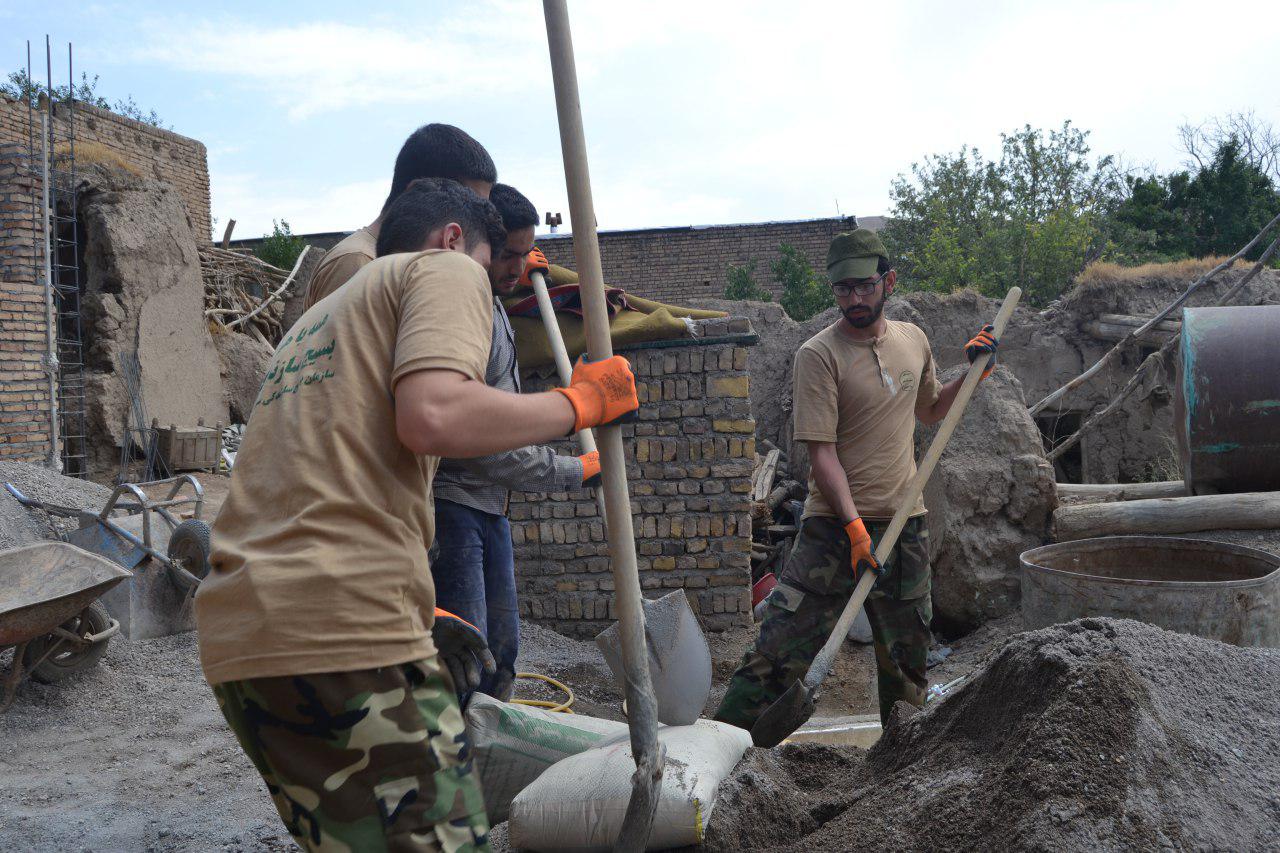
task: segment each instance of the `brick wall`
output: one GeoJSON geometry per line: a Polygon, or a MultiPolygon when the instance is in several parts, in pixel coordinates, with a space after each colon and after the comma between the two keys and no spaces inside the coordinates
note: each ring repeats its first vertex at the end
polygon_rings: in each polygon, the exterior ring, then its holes
{"type": "MultiPolygon", "coordinates": [[[[600,232],[599,237],[605,282],[645,297],[695,307],[700,298],[722,298],[726,283],[727,266],[757,261],[755,280],[778,296],[780,292],[769,271],[769,264],[778,257],[778,247],[785,242],[802,251],[816,270],[824,270],[827,248],[833,236],[854,227],[848,218],[832,218],[799,221],[600,232]]],[[[538,245],[551,262],[575,269],[572,234],[539,236],[538,245]]],[[[880,217],[867,217],[863,224],[874,228],[880,224],[880,217]]]]}
{"type": "Polygon", "coordinates": [[[0,142],[0,459],[17,459],[38,463],[47,461],[50,449],[48,380],[44,369],[47,335],[44,292],[36,277],[36,253],[38,202],[41,191],[39,178],[28,171],[25,140],[21,145],[0,142]]]}
{"type": "MultiPolygon", "coordinates": [[[[178,190],[186,205],[197,239],[209,241],[211,228],[210,193],[206,147],[201,142],[103,110],[77,102],[74,112],[76,145],[91,141],[101,144],[141,170],[143,174],[169,184],[178,190]]],[[[28,143],[28,109],[24,103],[0,96],[0,143],[18,143],[24,151],[28,143]]],[[[70,111],[63,105],[57,105],[55,113],[55,139],[59,144],[68,138],[70,111]]],[[[37,128],[33,135],[39,141],[39,116],[32,113],[37,128]]]]}
{"type": "MultiPolygon", "coordinates": [[[[677,346],[649,346],[620,350],[635,370],[642,408],[637,422],[623,427],[641,584],[646,597],[658,597],[678,588],[686,590],[692,607],[710,631],[750,623],[750,538],[749,493],[755,453],[754,425],[748,397],[747,346],[755,341],[746,320],[725,321],[707,329],[708,339],[677,346]]],[[[577,636],[593,636],[617,618],[605,531],[590,491],[565,493],[513,493],[510,511],[522,616],[577,636]]],[[[550,382],[529,377],[526,391],[546,390],[550,382]]],[[[577,454],[576,446],[566,439],[557,445],[562,453],[577,454]]]]}

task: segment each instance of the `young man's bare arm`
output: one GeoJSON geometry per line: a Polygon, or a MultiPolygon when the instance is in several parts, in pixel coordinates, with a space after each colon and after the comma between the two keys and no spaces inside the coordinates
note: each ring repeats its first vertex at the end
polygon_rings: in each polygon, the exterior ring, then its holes
{"type": "Polygon", "coordinates": [[[451,369],[425,369],[406,374],[394,387],[397,436],[406,447],[416,454],[464,458],[485,455],[548,441],[577,431],[618,422],[632,415],[639,406],[634,376],[625,357],[615,355],[597,362],[580,361],[574,368],[569,387],[538,394],[523,395],[497,390],[451,369]]]}
{"type": "Polygon", "coordinates": [[[938,399],[930,406],[921,406],[916,408],[916,416],[924,425],[931,425],[940,421],[945,418],[953,403],[964,380],[963,376],[942,385],[938,399]]]}
{"type": "Polygon", "coordinates": [[[841,526],[846,525],[859,516],[850,492],[848,478],[836,452],[835,444],[830,442],[806,441],[810,457],[811,468],[819,490],[837,516],[841,526]]]}
{"type": "Polygon", "coordinates": [[[452,370],[432,369],[411,373],[397,383],[394,390],[397,434],[401,442],[415,454],[460,458],[486,455],[564,437],[574,428],[575,412],[568,399],[560,393],[516,394],[494,389],[452,370]]]}

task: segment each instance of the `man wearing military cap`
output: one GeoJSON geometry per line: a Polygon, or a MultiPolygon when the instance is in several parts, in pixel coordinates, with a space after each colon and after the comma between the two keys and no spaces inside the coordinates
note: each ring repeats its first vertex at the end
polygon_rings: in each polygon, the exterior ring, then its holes
{"type": "MultiPolygon", "coordinates": [[[[937,378],[929,341],[918,326],[882,316],[897,279],[881,239],[871,230],[860,229],[834,237],[827,255],[828,278],[843,317],[802,344],[795,357],[793,375],[794,438],[806,442],[812,466],[801,526],[777,585],[768,597],[758,639],[734,675],[714,718],[746,729],[804,673],[833,628],[862,571],[880,575],[865,604],[874,639],[880,714],[883,722],[898,699],[920,707],[927,691],[926,658],[931,639],[930,566],[924,503],[920,498],[884,566],[877,565],[873,553],[916,470],[913,442],[915,420],[931,425],[945,418],[963,379],[942,385],[937,378]]],[[[989,325],[965,346],[969,361],[997,349],[989,325]]]]}

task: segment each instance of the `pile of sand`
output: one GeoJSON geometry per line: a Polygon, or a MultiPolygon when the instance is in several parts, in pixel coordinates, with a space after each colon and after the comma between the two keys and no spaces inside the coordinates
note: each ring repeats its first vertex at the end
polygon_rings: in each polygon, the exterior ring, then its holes
{"type": "MultiPolygon", "coordinates": [[[[52,536],[48,518],[42,512],[24,507],[4,488],[3,483],[11,483],[28,498],[79,509],[101,510],[111,494],[111,489],[89,481],[67,477],[42,466],[14,461],[0,461],[0,550],[34,543],[52,536]]],[[[73,528],[77,525],[72,521],[63,524],[73,528]]]]}
{"type": "Polygon", "coordinates": [[[1263,849],[1274,847],[1280,828],[1280,649],[1245,649],[1170,632],[1129,620],[1086,619],[1012,637],[989,663],[946,700],[890,727],[881,742],[864,756],[856,750],[809,746],[752,752],[724,785],[708,836],[711,849],[879,850],[888,849],[1263,849]]]}

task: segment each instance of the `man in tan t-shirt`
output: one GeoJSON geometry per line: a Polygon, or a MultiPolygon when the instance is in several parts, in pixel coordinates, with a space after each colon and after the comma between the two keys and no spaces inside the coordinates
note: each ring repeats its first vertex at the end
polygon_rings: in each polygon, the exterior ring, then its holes
{"type": "Polygon", "coordinates": [[[376,257],[376,245],[383,220],[389,207],[412,181],[421,178],[448,178],[460,183],[487,199],[496,178],[496,168],[485,148],[467,133],[451,125],[433,123],[419,128],[405,141],[396,159],[391,190],[380,214],[372,223],[350,234],[327,252],[309,281],[304,305],[307,309],[339,288],[376,257]]]}
{"type": "Polygon", "coordinates": [[[228,496],[214,524],[211,569],[194,599],[202,667],[228,723],[265,781],[282,819],[296,841],[307,849],[488,850],[484,801],[473,774],[453,681],[439,659],[467,635],[483,650],[480,634],[437,610],[427,555],[433,534],[431,485],[440,456],[462,457],[503,451],[616,420],[638,408],[633,377],[622,357],[576,367],[570,388],[521,396],[489,388],[484,381],[491,333],[490,246],[506,239],[494,207],[452,180],[426,179],[412,183],[388,210],[378,240],[378,257],[340,290],[313,306],[283,338],[251,414],[228,496]]]}
{"type": "MultiPolygon", "coordinates": [[[[884,722],[896,700],[922,706],[927,690],[926,660],[931,638],[930,566],[923,499],[916,499],[911,516],[883,567],[877,564],[872,550],[893,517],[916,470],[912,441],[916,420],[932,425],[946,416],[963,380],[939,384],[927,336],[914,324],[886,319],[882,310],[897,281],[880,238],[868,229],[860,229],[834,238],[827,257],[828,275],[842,318],[804,343],[795,356],[793,379],[794,438],[807,443],[812,467],[802,523],[778,584],[768,598],[758,640],[732,678],[715,718],[750,730],[762,712],[803,675],[832,630],[863,570],[880,575],[865,604],[875,644],[879,709],[884,722]]],[[[970,361],[990,353],[993,366],[997,344],[988,326],[965,346],[970,361]]]]}

